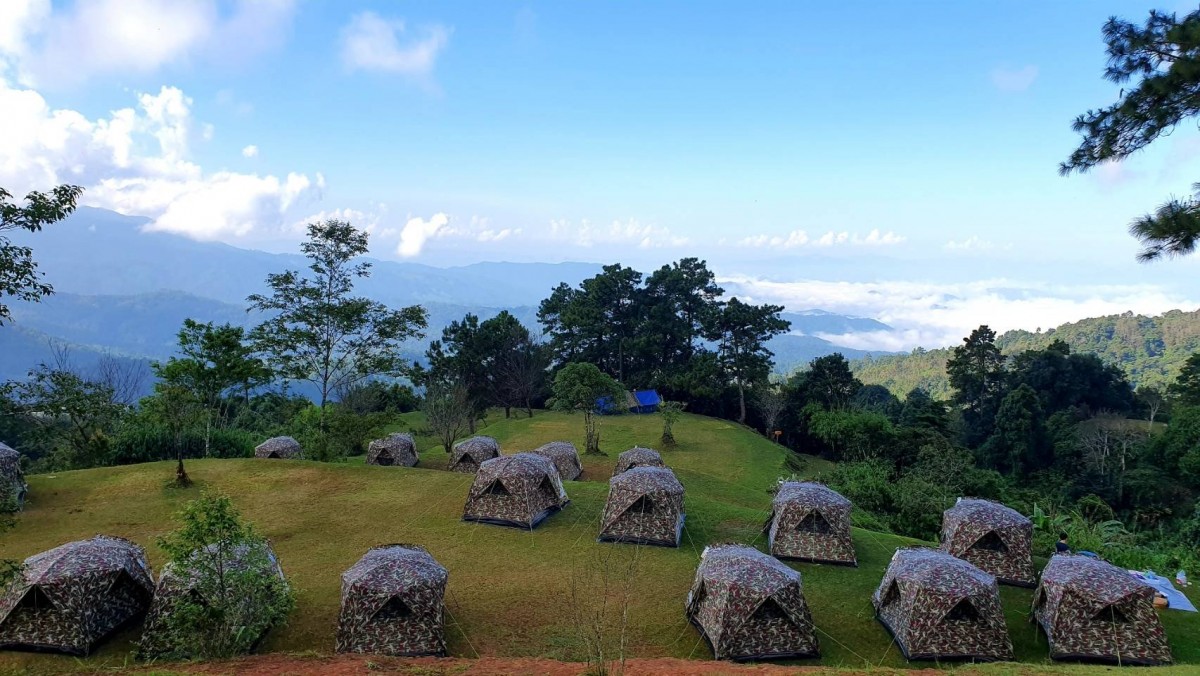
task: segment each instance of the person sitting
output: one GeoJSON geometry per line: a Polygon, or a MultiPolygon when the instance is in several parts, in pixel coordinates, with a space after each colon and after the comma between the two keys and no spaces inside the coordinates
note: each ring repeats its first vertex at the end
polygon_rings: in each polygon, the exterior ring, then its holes
{"type": "Polygon", "coordinates": [[[1065,533],[1060,533],[1060,538],[1056,544],[1055,551],[1056,554],[1069,554],[1071,550],[1068,544],[1068,535],[1065,533]]]}

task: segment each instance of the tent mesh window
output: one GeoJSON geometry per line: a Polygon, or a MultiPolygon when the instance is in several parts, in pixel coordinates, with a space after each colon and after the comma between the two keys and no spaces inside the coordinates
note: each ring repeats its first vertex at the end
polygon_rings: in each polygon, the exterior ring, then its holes
{"type": "Polygon", "coordinates": [[[53,609],[54,605],[42,589],[38,586],[33,586],[28,590],[15,607],[17,609],[24,609],[34,611],[46,609],[53,609]]]}
{"type": "Polygon", "coordinates": [[[538,490],[545,498],[552,502],[556,502],[558,497],[557,493],[549,477],[544,477],[539,485],[538,490]]]}
{"type": "Polygon", "coordinates": [[[1092,617],[1096,621],[1104,623],[1109,623],[1124,624],[1129,622],[1128,618],[1115,604],[1104,607],[1092,617]]]}
{"type": "Polygon", "coordinates": [[[393,596],[375,613],[374,618],[381,620],[388,620],[401,619],[409,617],[413,614],[411,608],[406,604],[397,596],[393,596]]]}
{"type": "Polygon", "coordinates": [[[487,488],[483,494],[501,496],[508,496],[510,493],[500,480],[494,480],[487,488]]]}
{"type": "Polygon", "coordinates": [[[706,589],[703,581],[701,581],[691,598],[691,606],[693,610],[700,608],[704,601],[706,596],[706,589]]]}
{"type": "Polygon", "coordinates": [[[883,596],[881,606],[888,606],[898,601],[900,596],[897,583],[894,580],[883,596]]]}
{"type": "Polygon", "coordinates": [[[967,599],[961,599],[946,615],[946,620],[956,622],[976,622],[980,620],[979,614],[975,606],[967,599]]]}
{"type": "Polygon", "coordinates": [[[812,511],[803,518],[797,525],[796,530],[800,532],[818,534],[828,534],[832,533],[832,526],[818,511],[812,511]]]}
{"type": "Polygon", "coordinates": [[[998,552],[1008,552],[1008,547],[995,531],[990,531],[978,539],[972,546],[973,549],[984,550],[998,552]]]}
{"type": "Polygon", "coordinates": [[[108,592],[111,595],[122,596],[130,598],[139,599],[146,597],[148,595],[145,589],[138,585],[130,576],[127,572],[121,571],[113,580],[109,587],[108,592]]]}
{"type": "Polygon", "coordinates": [[[787,615],[774,599],[768,598],[762,602],[753,614],[753,620],[767,621],[787,618],[787,615]]]}
{"type": "Polygon", "coordinates": [[[626,513],[645,514],[653,512],[654,508],[653,500],[648,496],[640,496],[626,511],[626,513]]]}

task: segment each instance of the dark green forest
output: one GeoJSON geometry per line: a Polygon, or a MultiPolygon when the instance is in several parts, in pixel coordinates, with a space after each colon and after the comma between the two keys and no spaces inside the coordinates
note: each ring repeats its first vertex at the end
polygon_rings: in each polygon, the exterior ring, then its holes
{"type": "MultiPolygon", "coordinates": [[[[1073,351],[1092,353],[1120,369],[1134,386],[1151,386],[1164,387],[1173,380],[1188,357],[1200,348],[1200,310],[1189,312],[1174,310],[1158,316],[1150,317],[1128,313],[1086,319],[1037,332],[1018,330],[1006,332],[997,337],[996,344],[1005,355],[1013,355],[1029,349],[1043,349],[1056,340],[1065,342],[1073,351]]],[[[951,348],[930,350],[917,349],[909,354],[861,358],[852,362],[853,373],[865,383],[882,385],[900,396],[914,388],[921,388],[935,398],[946,399],[951,393],[944,366],[951,355],[951,348]]]]}

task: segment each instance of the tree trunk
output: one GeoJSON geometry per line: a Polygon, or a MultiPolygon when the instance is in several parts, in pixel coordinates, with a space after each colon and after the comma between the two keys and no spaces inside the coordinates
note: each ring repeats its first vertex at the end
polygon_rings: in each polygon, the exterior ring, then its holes
{"type": "Polygon", "coordinates": [[[744,390],[744,386],[740,378],[738,380],[739,402],[739,410],[740,410],[738,422],[741,424],[745,424],[747,412],[746,411],[746,406],[744,390]]]}
{"type": "Polygon", "coordinates": [[[533,411],[530,400],[526,399],[525,403],[525,407],[529,418],[533,418],[533,411]]]}
{"type": "Polygon", "coordinates": [[[505,407],[505,418],[508,419],[511,417],[511,406],[507,405],[505,407]]]}
{"type": "Polygon", "coordinates": [[[178,488],[186,488],[192,485],[192,481],[187,474],[184,466],[182,448],[181,448],[179,436],[177,434],[176,441],[177,463],[175,483],[178,488]]]}

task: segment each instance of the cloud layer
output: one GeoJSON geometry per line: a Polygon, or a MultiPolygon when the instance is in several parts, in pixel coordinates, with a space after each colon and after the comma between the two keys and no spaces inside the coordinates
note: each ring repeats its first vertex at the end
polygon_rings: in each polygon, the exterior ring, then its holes
{"type": "Polygon", "coordinates": [[[411,37],[403,19],[386,19],[373,12],[367,11],[355,15],[343,29],[341,39],[341,56],[343,64],[350,70],[376,71],[411,76],[428,76],[432,71],[438,57],[449,42],[450,30],[440,25],[430,25],[417,30],[415,38],[411,37]]]}

